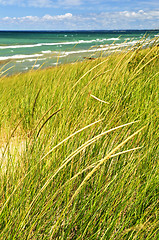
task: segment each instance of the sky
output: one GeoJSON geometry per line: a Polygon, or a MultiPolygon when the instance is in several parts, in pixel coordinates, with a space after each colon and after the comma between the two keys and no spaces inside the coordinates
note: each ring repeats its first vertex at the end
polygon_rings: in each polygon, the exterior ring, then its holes
{"type": "Polygon", "coordinates": [[[148,29],[159,29],[159,0],[0,0],[0,30],[103,30],[148,29]]]}

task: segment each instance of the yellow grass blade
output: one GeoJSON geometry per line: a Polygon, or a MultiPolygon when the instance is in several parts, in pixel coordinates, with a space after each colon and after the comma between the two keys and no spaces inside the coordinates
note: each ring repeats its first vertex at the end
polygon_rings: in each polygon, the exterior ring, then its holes
{"type": "Polygon", "coordinates": [[[13,191],[8,198],[1,209],[0,214],[1,215],[3,211],[7,204],[18,188],[23,182],[23,181],[34,169],[43,159],[47,156],[55,149],[68,140],[72,137],[88,128],[102,121],[103,120],[100,120],[96,121],[77,131],[66,138],[58,144],[51,150],[42,158],[40,160],[37,164],[33,167],[32,168],[28,173],[26,173],[24,177],[20,179],[17,185],[14,189],[13,191]]]}
{"type": "Polygon", "coordinates": [[[129,123],[122,125],[116,127],[106,131],[100,134],[89,140],[68,156],[64,161],[64,162],[55,172],[52,176],[48,179],[40,190],[39,192],[34,198],[29,207],[28,213],[27,214],[24,220],[22,225],[23,225],[25,220],[29,215],[30,212],[32,208],[34,203],[36,202],[38,198],[41,194],[46,188],[53,179],[60,171],[62,169],[69,163],[72,159],[73,158],[80,152],[83,151],[83,150],[94,142],[98,140],[99,138],[108,133],[118,129],[132,124],[136,122],[132,122],[130,123],[129,123]]]}
{"type": "Polygon", "coordinates": [[[140,132],[146,127],[144,125],[144,127],[140,129],[131,135],[125,140],[116,147],[109,153],[108,153],[106,157],[101,160],[93,169],[90,173],[89,172],[83,181],[73,195],[71,199],[63,211],[61,215],[55,225],[51,228],[52,235],[52,237],[55,231],[56,231],[56,227],[57,227],[64,214],[73,201],[79,193],[80,192],[82,188],[88,180],[98,169],[105,161],[111,157],[111,155],[112,155],[127,142],[136,135],[140,132]]]}
{"type": "Polygon", "coordinates": [[[87,74],[99,66],[109,60],[107,59],[103,61],[95,66],[89,70],[76,82],[72,88],[73,88],[77,85],[80,80],[84,78],[87,74]]]}
{"type": "Polygon", "coordinates": [[[96,100],[106,104],[110,104],[109,103],[94,96],[95,95],[90,94],[90,96],[96,100]]]}
{"type": "Polygon", "coordinates": [[[77,131],[69,136],[63,140],[50,150],[47,154],[43,156],[41,160],[42,160],[55,150],[55,149],[68,140],[77,134],[90,127],[97,123],[101,122],[103,120],[99,120],[95,122],[89,125],[88,125],[85,127],[77,131]]]}

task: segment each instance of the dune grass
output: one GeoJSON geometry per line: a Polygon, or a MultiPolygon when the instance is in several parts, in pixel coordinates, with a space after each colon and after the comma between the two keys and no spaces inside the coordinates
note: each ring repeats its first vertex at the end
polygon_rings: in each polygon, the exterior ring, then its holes
{"type": "Polygon", "coordinates": [[[67,64],[48,69],[33,71],[0,79],[0,129],[1,133],[0,184],[0,238],[9,240],[18,239],[113,239],[159,239],[159,216],[158,212],[159,198],[158,125],[159,100],[158,95],[159,71],[159,48],[154,45],[146,49],[134,46],[130,50],[112,54],[106,58],[100,58],[90,61],[85,61],[81,63],[67,64]]]}

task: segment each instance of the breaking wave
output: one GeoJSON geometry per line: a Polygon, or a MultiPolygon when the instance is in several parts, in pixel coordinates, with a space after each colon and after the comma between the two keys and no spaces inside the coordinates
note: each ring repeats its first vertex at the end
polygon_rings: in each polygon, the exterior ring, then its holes
{"type": "Polygon", "coordinates": [[[34,44],[18,45],[12,45],[4,46],[0,46],[0,49],[10,49],[25,48],[31,48],[45,46],[50,46],[65,45],[70,45],[81,44],[88,43],[99,42],[110,41],[121,40],[118,38],[107,38],[109,39],[103,38],[105,39],[101,39],[87,40],[72,41],[68,42],[63,42],[47,43],[40,43],[34,44]]]}

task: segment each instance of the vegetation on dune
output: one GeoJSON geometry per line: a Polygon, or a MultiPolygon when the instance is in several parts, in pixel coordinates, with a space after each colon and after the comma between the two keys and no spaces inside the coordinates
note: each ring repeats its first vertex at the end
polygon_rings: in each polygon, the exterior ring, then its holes
{"type": "Polygon", "coordinates": [[[0,142],[1,146],[0,193],[0,239],[92,239],[148,239],[158,240],[159,236],[158,228],[159,224],[158,207],[159,192],[158,185],[159,180],[158,155],[158,112],[159,100],[158,96],[159,64],[159,48],[154,45],[146,49],[134,46],[130,50],[112,54],[106,58],[100,58],[80,63],[62,65],[53,68],[29,72],[0,79],[0,125],[1,137],[0,142]]]}

